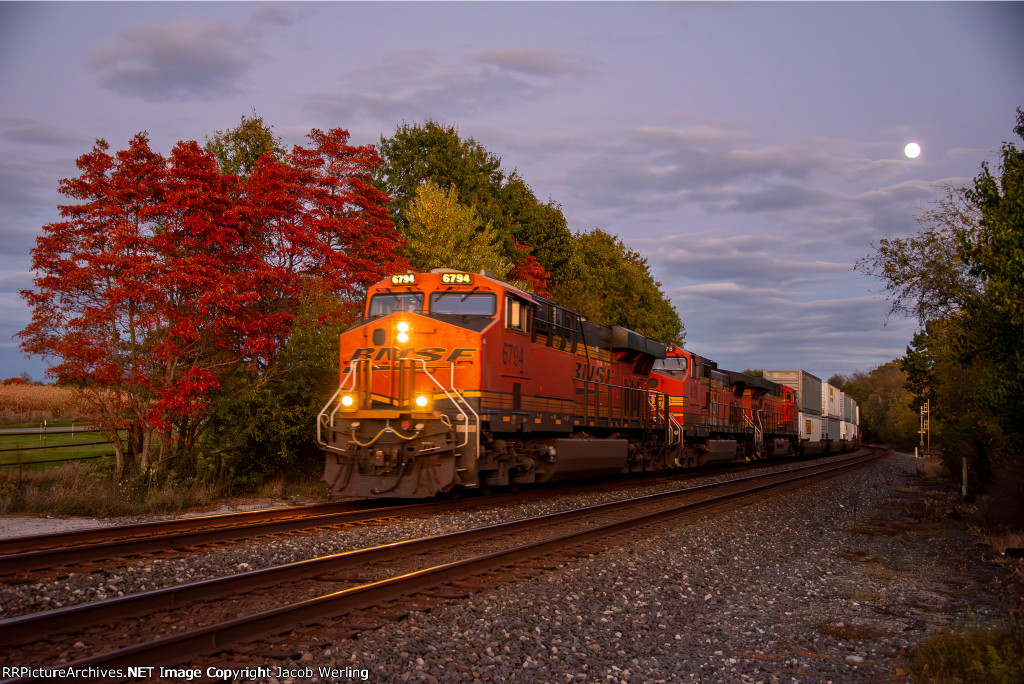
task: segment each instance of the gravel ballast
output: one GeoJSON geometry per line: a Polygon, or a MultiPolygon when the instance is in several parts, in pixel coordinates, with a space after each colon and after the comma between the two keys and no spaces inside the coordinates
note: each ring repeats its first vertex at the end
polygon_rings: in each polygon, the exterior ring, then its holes
{"type": "Polygon", "coordinates": [[[680,524],[653,537],[436,609],[307,655],[306,663],[367,669],[371,681],[420,682],[474,681],[551,682],[824,682],[905,681],[907,649],[938,630],[997,625],[1003,618],[991,583],[993,568],[982,564],[979,552],[964,535],[941,533],[915,535],[912,529],[889,535],[879,523],[895,517],[896,490],[918,466],[914,458],[898,454],[866,469],[740,508],[680,524]]]}
{"type": "MultiPolygon", "coordinates": [[[[712,472],[689,482],[665,482],[612,491],[591,492],[490,508],[483,499],[484,508],[435,515],[418,519],[397,519],[381,524],[357,525],[335,530],[324,530],[308,535],[290,535],[279,538],[258,538],[248,543],[210,549],[171,558],[155,558],[143,561],[123,561],[109,569],[88,572],[62,571],[57,582],[47,580],[14,585],[0,585],[1,617],[9,617],[213,578],[353,550],[478,527],[601,503],[729,479],[736,475],[712,472]]],[[[134,517],[102,521],[106,525],[144,523],[148,518],[134,517]]],[[[75,519],[67,529],[90,526],[88,519],[75,519]]],[[[18,527],[33,521],[28,518],[10,520],[10,526],[18,527]]],[[[749,470],[751,475],[766,472],[767,467],[749,470]]],[[[797,468],[804,464],[797,462],[786,467],[797,468]]],[[[166,519],[167,515],[148,519],[166,519]]]]}
{"type": "MultiPolygon", "coordinates": [[[[906,650],[938,630],[990,626],[1003,620],[992,580],[994,570],[962,532],[907,527],[900,522],[901,489],[912,477],[920,463],[911,456],[895,455],[866,468],[727,511],[684,520],[623,545],[434,609],[304,654],[294,667],[310,668],[315,682],[319,666],[339,668],[352,674],[335,680],[392,682],[537,681],[668,682],[904,681],[906,650]]],[[[71,576],[56,582],[4,587],[2,597],[6,616],[431,534],[472,527],[640,493],[616,492],[529,503],[507,508],[440,515],[432,518],[268,540],[182,557],[127,565],[112,571],[71,576]]],[[[214,656],[190,664],[202,668],[218,659],[214,656]]],[[[713,474],[693,484],[726,477],[713,474]]],[[[284,684],[290,678],[259,680],[284,684]]]]}

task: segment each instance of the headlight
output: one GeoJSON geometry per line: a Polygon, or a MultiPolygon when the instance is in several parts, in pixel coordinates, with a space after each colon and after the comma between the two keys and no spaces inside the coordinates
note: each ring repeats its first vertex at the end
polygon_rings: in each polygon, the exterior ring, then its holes
{"type": "Polygon", "coordinates": [[[340,403],[343,410],[352,410],[356,408],[356,402],[355,395],[351,394],[343,394],[340,400],[340,403]]]}
{"type": "Polygon", "coordinates": [[[419,395],[415,397],[415,405],[421,408],[425,408],[428,405],[429,401],[428,397],[424,395],[419,395]]]}
{"type": "Polygon", "coordinates": [[[396,340],[401,344],[406,344],[409,340],[409,336],[408,334],[410,327],[407,321],[399,321],[396,325],[396,331],[397,329],[396,340]]]}

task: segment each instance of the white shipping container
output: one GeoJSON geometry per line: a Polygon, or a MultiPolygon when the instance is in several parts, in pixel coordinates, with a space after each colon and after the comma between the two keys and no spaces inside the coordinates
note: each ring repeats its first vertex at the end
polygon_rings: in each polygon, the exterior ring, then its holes
{"type": "Polygon", "coordinates": [[[821,442],[823,438],[823,420],[821,416],[803,412],[798,412],[798,418],[799,438],[802,440],[808,440],[813,443],[821,442]]]}
{"type": "Polygon", "coordinates": [[[855,422],[856,416],[856,401],[849,395],[844,393],[843,398],[844,402],[843,418],[848,421],[855,422]]]}
{"type": "Polygon", "coordinates": [[[837,418],[825,418],[825,430],[826,438],[836,442],[841,438],[842,421],[837,418]]]}
{"type": "Polygon", "coordinates": [[[828,417],[837,418],[841,418],[841,391],[828,383],[822,384],[822,414],[828,417]]]}

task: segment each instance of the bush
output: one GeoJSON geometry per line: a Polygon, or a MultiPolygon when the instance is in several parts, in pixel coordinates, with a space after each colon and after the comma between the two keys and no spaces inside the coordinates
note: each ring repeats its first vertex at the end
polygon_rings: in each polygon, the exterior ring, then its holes
{"type": "Polygon", "coordinates": [[[1015,684],[1024,681],[1024,633],[1019,627],[988,630],[976,630],[963,634],[940,632],[916,647],[910,664],[913,681],[937,684],[1015,684]]]}
{"type": "Polygon", "coordinates": [[[180,483],[171,480],[158,486],[149,483],[145,474],[117,481],[109,470],[92,464],[68,464],[39,471],[24,471],[17,483],[9,474],[0,476],[0,494],[7,512],[99,517],[175,512],[188,508],[211,503],[219,492],[214,488],[199,482],[180,483]]]}

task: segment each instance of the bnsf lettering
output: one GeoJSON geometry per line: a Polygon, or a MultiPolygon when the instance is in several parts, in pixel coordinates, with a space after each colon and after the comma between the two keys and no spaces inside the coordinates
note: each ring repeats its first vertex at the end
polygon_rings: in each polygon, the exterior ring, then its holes
{"type": "Polygon", "coordinates": [[[612,383],[612,369],[604,366],[596,366],[589,364],[585,364],[581,362],[576,362],[576,379],[596,382],[608,384],[612,383]]]}
{"type": "MultiPolygon", "coordinates": [[[[422,359],[428,362],[435,362],[442,361],[450,363],[460,359],[471,358],[478,350],[474,348],[457,348],[450,351],[446,348],[434,347],[414,349],[409,348],[397,350],[396,360],[409,358],[422,359]]],[[[368,359],[375,362],[388,361],[392,360],[392,348],[388,347],[355,349],[349,361],[368,359]]]]}

